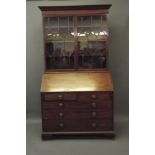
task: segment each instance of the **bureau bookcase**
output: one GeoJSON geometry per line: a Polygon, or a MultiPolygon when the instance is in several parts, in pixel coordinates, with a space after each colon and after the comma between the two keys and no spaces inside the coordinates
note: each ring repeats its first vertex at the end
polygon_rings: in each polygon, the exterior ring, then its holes
{"type": "Polygon", "coordinates": [[[81,6],[41,6],[39,7],[42,13],[44,44],[44,52],[45,72],[42,77],[41,90],[42,125],[42,139],[49,139],[60,136],[83,136],[114,137],[113,108],[113,87],[111,75],[108,68],[108,58],[109,48],[108,44],[109,32],[107,18],[111,5],[85,5],[81,6]]]}

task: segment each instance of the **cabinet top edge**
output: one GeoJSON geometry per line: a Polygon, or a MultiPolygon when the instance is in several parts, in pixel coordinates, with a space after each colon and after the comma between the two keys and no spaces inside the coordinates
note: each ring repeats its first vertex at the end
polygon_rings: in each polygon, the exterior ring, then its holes
{"type": "Polygon", "coordinates": [[[94,9],[92,10],[103,9],[111,9],[109,8],[113,5],[111,4],[103,4],[105,5],[101,4],[103,5],[79,5],[65,6],[38,6],[41,11],[53,11],[68,10],[91,10],[94,9]]]}

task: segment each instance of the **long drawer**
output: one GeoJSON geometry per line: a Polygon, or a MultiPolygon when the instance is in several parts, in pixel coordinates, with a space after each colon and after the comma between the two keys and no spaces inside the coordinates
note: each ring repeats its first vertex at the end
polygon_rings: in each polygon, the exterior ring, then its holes
{"type": "Polygon", "coordinates": [[[99,119],[103,118],[102,119],[106,118],[108,119],[112,119],[112,109],[108,109],[102,110],[104,109],[99,110],[95,110],[89,109],[91,110],[81,109],[82,110],[73,109],[71,110],[65,109],[63,110],[44,110],[43,113],[43,119],[46,120],[65,120],[82,119],[99,119]]]}
{"type": "Polygon", "coordinates": [[[43,105],[42,108],[45,109],[54,109],[52,110],[57,109],[73,109],[77,108],[84,109],[96,109],[96,108],[100,109],[104,108],[102,109],[107,109],[112,108],[112,102],[111,100],[103,101],[105,100],[99,101],[101,100],[97,100],[95,101],[85,102],[81,102],[73,101],[75,102],[71,101],[73,102],[61,101],[49,101],[51,102],[43,101],[42,104],[43,105]]]}
{"type": "Polygon", "coordinates": [[[68,120],[64,120],[66,121],[45,121],[43,125],[43,130],[48,132],[49,131],[68,131],[66,132],[73,131],[102,131],[111,130],[113,129],[112,120],[78,120],[74,121],[68,120]]]}

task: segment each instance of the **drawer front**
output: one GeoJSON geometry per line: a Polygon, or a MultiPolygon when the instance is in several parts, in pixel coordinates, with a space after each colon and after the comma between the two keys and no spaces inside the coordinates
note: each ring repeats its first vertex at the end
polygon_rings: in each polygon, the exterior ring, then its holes
{"type": "Polygon", "coordinates": [[[112,94],[108,92],[104,92],[106,93],[82,93],[78,95],[78,101],[80,102],[84,102],[87,103],[85,102],[99,101],[97,102],[106,101],[112,101],[112,94]]]}
{"type": "Polygon", "coordinates": [[[49,110],[44,110],[43,113],[43,119],[46,120],[72,120],[76,119],[74,120],[81,119],[112,119],[112,109],[98,110],[86,110],[82,109],[80,110],[75,109],[71,110],[56,110],[58,111],[54,110],[53,111],[49,110]]]}
{"type": "Polygon", "coordinates": [[[112,120],[78,120],[74,121],[68,120],[70,121],[45,121],[43,124],[43,130],[48,132],[53,131],[58,132],[63,131],[61,132],[65,131],[69,132],[70,131],[106,131],[111,130],[113,129],[112,120]]]}
{"type": "Polygon", "coordinates": [[[75,93],[48,93],[43,95],[43,100],[46,101],[56,101],[54,100],[58,101],[65,100],[71,101],[69,100],[76,100],[77,96],[75,93]]]}
{"type": "Polygon", "coordinates": [[[112,101],[110,100],[106,101],[102,100],[104,101],[97,101],[99,100],[95,101],[83,102],[79,102],[73,101],[75,102],[58,101],[46,102],[48,101],[42,102],[42,105],[43,109],[52,109],[50,110],[54,109],[52,110],[59,109],[111,109],[112,107],[112,101]]]}
{"type": "Polygon", "coordinates": [[[92,93],[94,92],[90,93],[47,93],[43,94],[43,100],[46,101],[57,101],[66,100],[68,101],[77,100],[81,102],[88,102],[97,100],[100,101],[104,100],[105,101],[112,100],[112,95],[113,97],[112,93],[108,92],[96,93],[97,92],[92,93]]]}

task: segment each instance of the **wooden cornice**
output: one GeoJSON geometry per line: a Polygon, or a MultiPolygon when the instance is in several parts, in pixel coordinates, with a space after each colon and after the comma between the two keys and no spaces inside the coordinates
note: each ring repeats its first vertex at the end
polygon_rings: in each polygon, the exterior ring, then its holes
{"type": "Polygon", "coordinates": [[[102,5],[86,5],[72,6],[39,6],[40,10],[43,11],[62,11],[65,10],[63,11],[68,10],[96,10],[100,9],[98,10],[105,9],[111,9],[109,8],[113,5],[109,4],[106,4],[102,5]]]}

